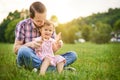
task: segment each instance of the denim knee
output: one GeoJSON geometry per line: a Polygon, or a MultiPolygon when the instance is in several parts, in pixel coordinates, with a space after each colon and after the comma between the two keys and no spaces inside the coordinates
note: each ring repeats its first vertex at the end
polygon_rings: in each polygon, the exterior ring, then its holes
{"type": "Polygon", "coordinates": [[[75,51],[69,51],[69,53],[73,58],[75,61],[77,59],[77,55],[75,51]]]}
{"type": "Polygon", "coordinates": [[[17,58],[18,64],[22,64],[26,66],[26,67],[30,67],[31,65],[34,69],[35,68],[39,67],[42,62],[42,60],[39,60],[41,59],[37,56],[36,55],[33,49],[30,48],[26,46],[22,46],[18,51],[18,55],[17,58]]]}
{"type": "Polygon", "coordinates": [[[28,49],[30,49],[26,46],[21,46],[18,51],[18,54],[22,54],[28,52],[28,49]]]}
{"type": "Polygon", "coordinates": [[[74,62],[77,58],[77,55],[75,51],[69,51],[65,54],[62,54],[62,56],[70,56],[74,62]]]}
{"type": "Polygon", "coordinates": [[[61,55],[62,56],[66,59],[66,62],[64,66],[67,66],[71,64],[75,61],[76,61],[77,57],[76,52],[72,51],[70,51],[66,53],[61,55]]]}

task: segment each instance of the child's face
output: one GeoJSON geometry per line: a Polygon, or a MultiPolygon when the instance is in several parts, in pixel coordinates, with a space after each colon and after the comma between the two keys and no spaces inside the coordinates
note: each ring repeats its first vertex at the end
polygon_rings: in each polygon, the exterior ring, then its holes
{"type": "Polygon", "coordinates": [[[52,35],[54,30],[54,26],[52,25],[48,26],[45,26],[40,29],[41,35],[44,39],[48,39],[51,38],[52,35]]]}

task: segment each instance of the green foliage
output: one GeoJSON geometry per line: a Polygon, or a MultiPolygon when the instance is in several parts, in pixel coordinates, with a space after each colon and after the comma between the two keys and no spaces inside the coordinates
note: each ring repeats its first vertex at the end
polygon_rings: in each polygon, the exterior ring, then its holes
{"type": "Polygon", "coordinates": [[[58,20],[57,16],[53,15],[52,15],[50,19],[51,21],[55,22],[59,21],[58,20]]]}
{"type": "Polygon", "coordinates": [[[108,43],[109,42],[111,37],[110,32],[111,34],[112,28],[111,29],[110,25],[99,22],[97,22],[95,27],[94,25],[94,29],[92,33],[91,34],[91,41],[97,43],[101,43],[99,44],[104,43],[108,43]]]}
{"type": "Polygon", "coordinates": [[[120,19],[118,20],[114,23],[114,27],[113,30],[117,32],[120,31],[120,19]]]}
{"type": "Polygon", "coordinates": [[[16,65],[16,58],[17,56],[13,53],[12,48],[13,48],[13,44],[8,44],[0,43],[0,79],[3,80],[120,80],[120,54],[119,54],[120,52],[119,47],[120,49],[120,44],[118,43],[101,44],[101,45],[89,43],[77,44],[66,44],[56,53],[59,54],[64,53],[71,50],[76,51],[78,56],[77,60],[71,65],[70,66],[74,67],[78,71],[74,72],[69,71],[65,71],[61,74],[59,74],[55,71],[56,72],[47,72],[45,76],[38,76],[38,73],[35,73],[31,71],[27,70],[23,68],[18,68],[16,65]]]}
{"type": "Polygon", "coordinates": [[[12,43],[14,42],[15,38],[15,30],[16,24],[22,19],[14,19],[16,20],[11,21],[7,27],[7,29],[5,31],[5,38],[7,42],[12,43]]]}
{"type": "Polygon", "coordinates": [[[5,32],[6,28],[10,21],[10,19],[4,19],[3,23],[1,23],[0,28],[0,42],[6,42],[5,36],[5,32]]]}
{"type": "Polygon", "coordinates": [[[94,14],[89,16],[83,19],[85,20],[87,24],[94,24],[99,21],[101,21],[103,23],[109,24],[112,28],[115,26],[113,26],[116,21],[120,18],[120,8],[116,8],[114,9],[110,8],[107,12],[94,14]]]}
{"type": "Polygon", "coordinates": [[[65,24],[64,25],[62,24],[57,27],[56,28],[57,33],[60,32],[62,32],[62,40],[66,43],[74,43],[74,39],[75,40],[79,38],[75,35],[79,30],[77,25],[73,25],[72,23],[69,23],[65,24]]]}
{"type": "MultiPolygon", "coordinates": [[[[78,38],[83,38],[87,41],[92,41],[99,43],[105,43],[109,42],[110,36],[111,31],[117,31],[119,34],[120,25],[119,27],[120,21],[120,8],[116,8],[114,9],[110,8],[107,12],[101,13],[93,14],[87,17],[78,17],[78,18],[71,21],[67,23],[63,24],[57,24],[59,22],[57,16],[53,15],[52,17],[51,15],[51,20],[56,23],[57,25],[56,30],[57,34],[58,32],[62,32],[62,38],[65,44],[66,43],[74,43],[74,41],[80,39],[78,38]],[[81,34],[77,35],[75,34],[79,33],[81,34]],[[94,29],[91,28],[96,28],[94,29]],[[110,29],[112,28],[113,30],[110,29]],[[97,29],[96,31],[94,30],[97,29]],[[99,22],[100,20],[100,24],[99,22]]],[[[19,19],[24,17],[20,18],[22,17],[20,17],[22,12],[19,12],[17,10],[13,13],[10,12],[9,14],[0,25],[0,42],[8,42],[13,43],[14,34],[13,33],[13,28],[15,28],[15,24],[18,18],[19,19]],[[10,35],[9,37],[7,36],[10,35]],[[8,25],[10,24],[10,26],[8,25]],[[9,26],[9,29],[8,27],[9,26]]],[[[26,12],[28,12],[26,9],[25,13],[27,14],[26,16],[28,17],[28,13],[26,12]]],[[[24,10],[23,12],[24,14],[24,10]]]]}
{"type": "Polygon", "coordinates": [[[91,40],[90,39],[90,35],[92,28],[90,26],[86,25],[84,25],[82,29],[82,34],[81,32],[82,38],[83,38],[87,41],[91,40]]]}
{"type": "Polygon", "coordinates": [[[0,24],[0,35],[1,37],[0,37],[0,42],[13,42],[14,39],[13,39],[14,38],[14,34],[13,33],[14,31],[12,30],[14,28],[15,29],[15,26],[13,25],[12,24],[15,24],[11,22],[13,21],[20,18],[20,12],[19,12],[16,10],[16,11],[14,11],[13,13],[12,12],[10,12],[6,19],[3,20],[3,22],[0,24]],[[9,33],[9,36],[11,36],[8,38],[7,37],[9,33]],[[11,40],[9,40],[10,38],[13,39],[12,41],[11,40]],[[9,25],[10,23],[10,27],[8,28],[9,25]],[[5,30],[8,29],[8,30],[5,30]],[[11,30],[10,29],[11,28],[11,30]],[[6,32],[6,31],[8,31],[6,32]],[[11,31],[13,31],[11,32],[11,31]],[[11,24],[12,23],[12,24],[11,24]],[[10,32],[9,31],[10,31],[10,32]]]}
{"type": "Polygon", "coordinates": [[[78,27],[76,26],[70,26],[72,27],[68,29],[68,35],[69,33],[68,38],[68,43],[74,43],[74,40],[78,39],[77,38],[76,34],[75,36],[76,32],[78,32],[78,27]]]}

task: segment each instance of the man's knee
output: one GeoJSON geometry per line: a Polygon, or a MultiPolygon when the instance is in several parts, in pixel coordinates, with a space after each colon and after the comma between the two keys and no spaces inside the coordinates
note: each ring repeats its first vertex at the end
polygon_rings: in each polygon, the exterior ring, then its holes
{"type": "Polygon", "coordinates": [[[69,56],[71,56],[73,60],[76,60],[77,59],[77,55],[75,51],[70,51],[68,52],[69,56]]]}
{"type": "Polygon", "coordinates": [[[77,56],[76,52],[72,51],[70,51],[66,53],[61,55],[62,56],[70,63],[73,63],[75,60],[76,62],[77,56]]]}
{"type": "Polygon", "coordinates": [[[18,51],[19,54],[28,53],[31,49],[29,47],[25,46],[21,46],[18,51]]]}

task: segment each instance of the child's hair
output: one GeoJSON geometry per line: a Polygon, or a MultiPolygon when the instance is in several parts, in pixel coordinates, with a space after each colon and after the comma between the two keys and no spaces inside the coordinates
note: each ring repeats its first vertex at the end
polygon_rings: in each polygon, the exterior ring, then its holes
{"type": "Polygon", "coordinates": [[[50,21],[46,20],[43,26],[48,26],[52,25],[54,28],[54,24],[50,21]]]}

